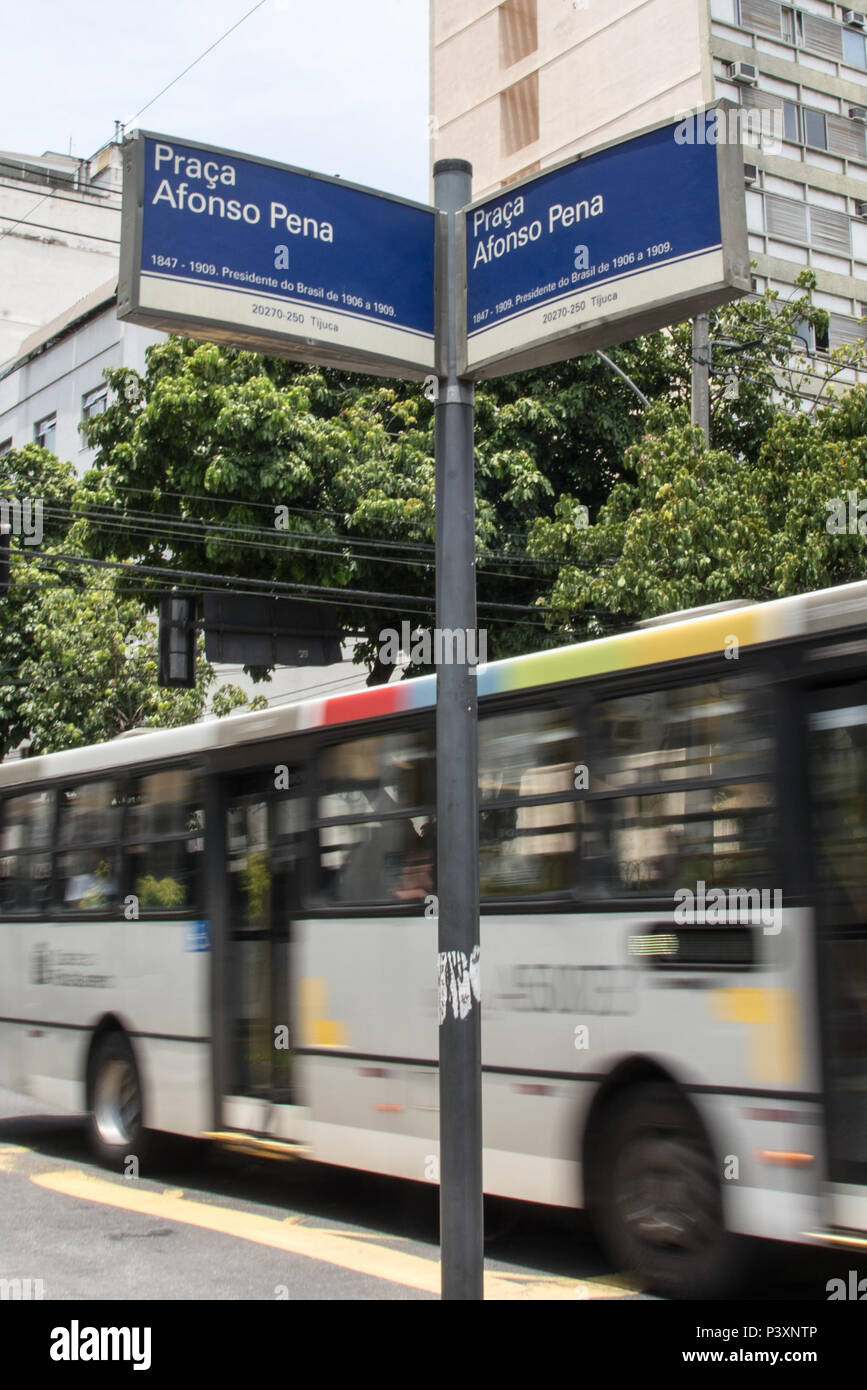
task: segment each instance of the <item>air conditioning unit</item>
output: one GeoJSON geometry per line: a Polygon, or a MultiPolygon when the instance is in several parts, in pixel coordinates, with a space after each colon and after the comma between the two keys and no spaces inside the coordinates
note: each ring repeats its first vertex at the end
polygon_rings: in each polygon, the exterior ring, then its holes
{"type": "Polygon", "coordinates": [[[867,201],[855,201],[855,215],[862,219],[867,219],[867,201]]]}
{"type": "Polygon", "coordinates": [[[863,124],[867,124],[867,108],[860,106],[850,106],[848,109],[849,118],[863,124]]]}
{"type": "Polygon", "coordinates": [[[758,80],[758,70],[755,64],[744,61],[737,61],[729,64],[727,70],[729,78],[734,81],[746,85],[756,85],[758,80]]]}
{"type": "Polygon", "coordinates": [[[758,181],[758,167],[756,164],[744,163],[744,176],[745,184],[749,186],[755,185],[758,181]]]}
{"type": "Polygon", "coordinates": [[[846,26],[857,29],[864,29],[867,24],[867,19],[865,19],[865,13],[852,10],[843,10],[843,22],[846,26]]]}

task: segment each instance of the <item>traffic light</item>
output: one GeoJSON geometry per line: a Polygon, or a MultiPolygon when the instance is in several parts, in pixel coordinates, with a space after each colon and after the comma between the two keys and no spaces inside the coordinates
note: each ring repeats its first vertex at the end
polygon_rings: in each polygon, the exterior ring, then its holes
{"type": "Polygon", "coordinates": [[[196,683],[196,616],[197,596],[171,593],[160,597],[159,618],[159,653],[158,686],[171,688],[193,688],[196,683]]]}
{"type": "Polygon", "coordinates": [[[6,595],[9,589],[10,551],[10,532],[7,526],[0,529],[0,596],[6,595]]]}

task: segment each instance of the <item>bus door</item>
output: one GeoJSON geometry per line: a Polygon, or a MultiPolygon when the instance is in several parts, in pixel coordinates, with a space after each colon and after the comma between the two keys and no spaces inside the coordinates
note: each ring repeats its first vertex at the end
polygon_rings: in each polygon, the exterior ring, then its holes
{"type": "Polygon", "coordinates": [[[834,1195],[832,1217],[834,1224],[860,1229],[867,1226],[867,1155],[867,683],[853,683],[822,690],[811,697],[807,723],[811,824],[811,857],[819,930],[819,984],[823,1042],[829,1175],[834,1195]]]}
{"type": "Polygon", "coordinates": [[[299,801],[276,790],[273,768],[233,782],[228,789],[226,809],[226,854],[228,878],[229,989],[231,1021],[230,1087],[233,1094],[257,1096],[284,1103],[292,1102],[292,1059],[294,1044],[294,1024],[290,1014],[289,950],[291,909],[298,895],[295,880],[300,852],[300,825],[293,824],[299,801]]]}

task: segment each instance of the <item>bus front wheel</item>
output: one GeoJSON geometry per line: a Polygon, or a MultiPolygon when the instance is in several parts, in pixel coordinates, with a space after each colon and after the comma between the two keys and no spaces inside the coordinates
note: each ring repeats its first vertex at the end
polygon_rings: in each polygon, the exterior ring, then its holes
{"type": "Polygon", "coordinates": [[[143,1156],[146,1138],[142,1117],[142,1094],[138,1070],[129,1040],[122,1033],[111,1030],[96,1042],[89,1069],[89,1128],[91,1145],[100,1163],[107,1167],[129,1169],[130,1160],[136,1159],[136,1174],[143,1156]]]}
{"type": "Polygon", "coordinates": [[[673,1087],[661,1082],[630,1089],[613,1099],[606,1113],[599,1152],[597,1224],[602,1241],[617,1266],[635,1271],[650,1291],[674,1298],[712,1298],[722,1296],[738,1276],[740,1245],[725,1228],[720,1185],[714,1157],[697,1115],[673,1087]]]}

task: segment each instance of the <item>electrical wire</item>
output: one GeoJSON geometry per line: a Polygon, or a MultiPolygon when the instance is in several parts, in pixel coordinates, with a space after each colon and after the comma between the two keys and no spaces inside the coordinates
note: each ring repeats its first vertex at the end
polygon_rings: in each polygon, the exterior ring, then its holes
{"type": "Polygon", "coordinates": [[[127,127],[154,104],[195,67],[232,33],[265,4],[268,0],[259,0],[249,10],[174,78],[122,125],[123,130],[127,127]]]}
{"type": "MultiPolygon", "coordinates": [[[[262,540],[241,540],[223,543],[263,550],[289,551],[293,546],[306,547],[306,552],[333,558],[346,558],[345,548],[354,548],[360,552],[354,558],[379,563],[394,563],[418,567],[432,562],[435,555],[435,545],[423,541],[397,542],[378,537],[350,536],[319,532],[276,531],[276,529],[211,522],[169,513],[128,510],[120,512],[113,508],[90,505],[82,506],[63,500],[47,502],[49,518],[73,521],[81,516],[98,520],[101,529],[109,532],[153,535],[149,528],[155,519],[165,525],[169,533],[166,539],[172,539],[172,532],[196,532],[194,536],[181,538],[203,543],[213,536],[262,536],[262,540]],[[393,560],[379,553],[381,548],[430,555],[431,561],[393,560]],[[318,549],[317,541],[340,545],[341,550],[331,551],[318,549]]],[[[477,559],[542,568],[558,567],[559,561],[506,552],[481,550],[476,552],[477,559]]],[[[520,577],[480,567],[477,573],[504,578],[520,577]]],[[[239,501],[233,505],[248,505],[239,501]]]]}
{"type": "MultiPolygon", "coordinates": [[[[257,0],[257,3],[213,42],[180,73],[174,78],[132,116],[126,122],[120,123],[123,131],[175,85],[269,0],[257,0]]],[[[38,202],[21,218],[0,234],[0,242],[17,227],[29,221],[33,214],[48,200],[59,196],[60,190],[51,190],[40,198],[38,202]]],[[[117,129],[113,139],[104,143],[117,143],[117,129]]],[[[89,163],[91,160],[81,160],[80,163],[89,163]]],[[[106,147],[102,144],[99,149],[106,147]]]]}
{"type": "MultiPolygon", "coordinates": [[[[63,564],[111,569],[122,572],[146,575],[166,580],[182,579],[203,587],[218,582],[239,586],[240,591],[265,595],[283,593],[306,594],[327,597],[333,603],[360,601],[393,604],[397,602],[419,604],[429,608],[433,600],[420,595],[413,595],[295,583],[265,579],[246,579],[235,576],[216,575],[200,572],[134,564],[59,553],[43,554],[34,552],[30,557],[31,561],[40,564],[63,564]]],[[[485,600],[478,606],[501,612],[540,614],[551,610],[543,606],[508,604],[497,601],[485,600]]]]}

